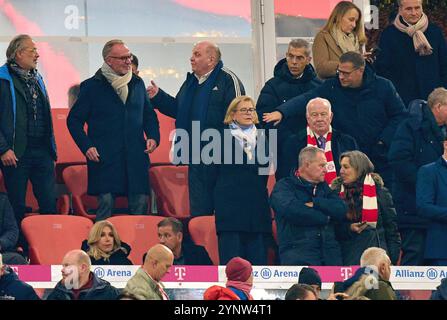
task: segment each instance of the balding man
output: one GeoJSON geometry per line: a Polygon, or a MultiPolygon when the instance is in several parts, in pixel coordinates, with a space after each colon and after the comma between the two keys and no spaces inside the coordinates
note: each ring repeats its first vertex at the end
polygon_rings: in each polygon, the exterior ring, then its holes
{"type": "Polygon", "coordinates": [[[328,164],[325,180],[329,185],[338,174],[340,169],[339,156],[344,152],[354,150],[358,150],[356,140],[350,136],[332,128],[331,123],[333,118],[333,114],[331,108],[331,103],[326,99],[317,97],[311,100],[307,104],[306,109],[307,129],[299,131],[297,134],[292,134],[283,144],[284,147],[282,152],[278,157],[277,179],[289,176],[293,174],[292,170],[297,168],[297,161],[300,150],[307,146],[315,146],[325,151],[328,164]]]}
{"type": "Polygon", "coordinates": [[[164,114],[176,119],[176,134],[177,138],[174,150],[174,162],[189,165],[189,184],[190,212],[192,216],[205,215],[212,215],[214,210],[213,197],[213,192],[216,176],[216,167],[208,165],[204,165],[200,157],[201,149],[199,134],[209,128],[223,130],[224,126],[223,122],[227,108],[235,97],[246,94],[241,82],[233,72],[223,66],[220,51],[216,44],[208,41],[201,41],[194,46],[190,60],[193,73],[188,73],[186,79],[175,98],[158,88],[156,84],[152,81],[148,91],[152,103],[164,114]],[[184,141],[185,133],[188,133],[189,142],[184,141]],[[181,134],[182,138],[178,140],[181,134]]]}
{"type": "Polygon", "coordinates": [[[169,273],[169,269],[173,264],[174,256],[171,250],[167,247],[161,244],[157,244],[148,250],[143,266],[137,270],[136,274],[129,280],[125,288],[125,291],[134,295],[138,300],[169,300],[169,298],[165,292],[162,285],[161,280],[165,274],[169,273]]]}
{"type": "Polygon", "coordinates": [[[90,271],[91,263],[89,256],[83,250],[72,250],[65,255],[62,262],[62,279],[56,286],[47,299],[50,300],[115,300],[119,294],[119,290],[115,288],[108,282],[98,277],[92,272],[90,271]]]}
{"type": "Polygon", "coordinates": [[[129,49],[122,40],[116,39],[107,42],[104,46],[102,52],[104,63],[94,76],[81,83],[80,94],[67,119],[67,124],[71,135],[79,148],[87,158],[88,176],[88,195],[98,196],[98,208],[96,212],[96,221],[104,220],[112,215],[116,196],[128,196],[129,212],[133,214],[147,214],[147,209],[149,188],[148,177],[149,159],[147,154],[155,150],[160,141],[158,119],[149,101],[143,80],[139,77],[132,73],[131,62],[133,57],[129,49]],[[88,124],[88,132],[84,130],[84,124],[88,124]]]}

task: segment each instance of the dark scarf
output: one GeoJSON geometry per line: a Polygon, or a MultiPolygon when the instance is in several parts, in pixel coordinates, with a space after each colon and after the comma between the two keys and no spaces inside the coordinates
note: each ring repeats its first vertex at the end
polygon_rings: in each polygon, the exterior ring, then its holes
{"type": "Polygon", "coordinates": [[[345,189],[344,192],[345,196],[344,200],[348,207],[347,218],[352,222],[361,222],[363,202],[362,200],[363,188],[363,179],[359,179],[351,184],[343,185],[345,189]]]}
{"type": "Polygon", "coordinates": [[[37,102],[39,90],[38,85],[38,73],[36,69],[29,70],[25,70],[18,65],[18,64],[14,62],[9,63],[9,66],[14,73],[25,83],[27,89],[26,94],[27,92],[27,97],[31,104],[35,117],[37,114],[37,102]]]}

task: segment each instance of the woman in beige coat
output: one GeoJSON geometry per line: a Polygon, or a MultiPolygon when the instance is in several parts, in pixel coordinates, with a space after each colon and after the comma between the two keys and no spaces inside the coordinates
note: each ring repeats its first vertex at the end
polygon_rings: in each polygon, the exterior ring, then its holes
{"type": "Polygon", "coordinates": [[[320,32],[315,37],[313,45],[313,58],[316,71],[319,78],[326,79],[335,76],[339,62],[339,58],[344,52],[352,51],[364,53],[364,46],[367,41],[364,30],[361,11],[354,3],[347,1],[341,1],[336,6],[332,12],[326,24],[320,32]]]}

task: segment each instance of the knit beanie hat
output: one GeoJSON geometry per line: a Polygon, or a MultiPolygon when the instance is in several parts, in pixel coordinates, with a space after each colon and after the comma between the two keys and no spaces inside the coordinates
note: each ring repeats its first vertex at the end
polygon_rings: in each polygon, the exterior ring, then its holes
{"type": "Polygon", "coordinates": [[[298,283],[302,284],[313,285],[317,285],[321,288],[322,281],[320,276],[316,270],[312,268],[308,268],[304,267],[305,268],[302,268],[299,274],[299,276],[298,283]]]}
{"type": "Polygon", "coordinates": [[[246,260],[239,257],[234,257],[227,263],[225,271],[226,273],[227,279],[233,281],[238,281],[243,282],[247,281],[252,273],[252,266],[250,262],[246,260]]]}

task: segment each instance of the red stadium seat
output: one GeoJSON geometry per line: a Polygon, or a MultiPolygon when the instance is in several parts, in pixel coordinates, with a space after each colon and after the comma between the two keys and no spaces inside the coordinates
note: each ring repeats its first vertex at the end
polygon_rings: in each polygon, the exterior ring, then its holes
{"type": "Polygon", "coordinates": [[[154,245],[159,243],[157,225],[164,217],[157,216],[135,215],[128,215],[126,216],[118,216],[107,219],[109,221],[114,225],[122,241],[125,242],[131,246],[131,250],[129,258],[134,265],[141,265],[143,255],[154,245]]]}
{"type": "Polygon", "coordinates": [[[175,130],[175,119],[169,117],[162,114],[157,110],[156,111],[159,122],[160,130],[160,144],[154,152],[150,154],[151,165],[164,165],[171,164],[169,157],[169,155],[172,143],[169,139],[171,131],[175,130]]]}
{"type": "MultiPolygon", "coordinates": [[[[81,216],[94,220],[96,216],[95,214],[90,212],[95,210],[98,206],[96,197],[87,195],[87,165],[73,165],[64,169],[63,173],[63,180],[68,190],[72,195],[72,204],[74,213],[81,216]]],[[[122,208],[122,214],[127,211],[128,206],[126,197],[117,197],[115,201],[115,207],[114,211],[118,211],[122,208]]]]}
{"type": "Polygon", "coordinates": [[[150,168],[149,173],[151,186],[156,196],[157,206],[159,213],[164,216],[171,216],[180,219],[184,219],[190,217],[188,182],[188,166],[178,166],[168,165],[166,166],[158,166],[150,168]]]}
{"type": "Polygon", "coordinates": [[[31,264],[39,264],[44,265],[61,264],[64,255],[69,251],[75,249],[80,249],[83,240],[87,239],[89,231],[93,224],[91,220],[82,217],[67,215],[38,215],[25,218],[22,222],[22,230],[29,244],[29,255],[31,264]]]}
{"type": "Polygon", "coordinates": [[[208,253],[214,265],[218,265],[219,263],[218,239],[217,237],[215,223],[215,216],[202,216],[200,217],[195,217],[190,220],[188,227],[191,238],[195,244],[199,245],[204,246],[208,253]]]}

